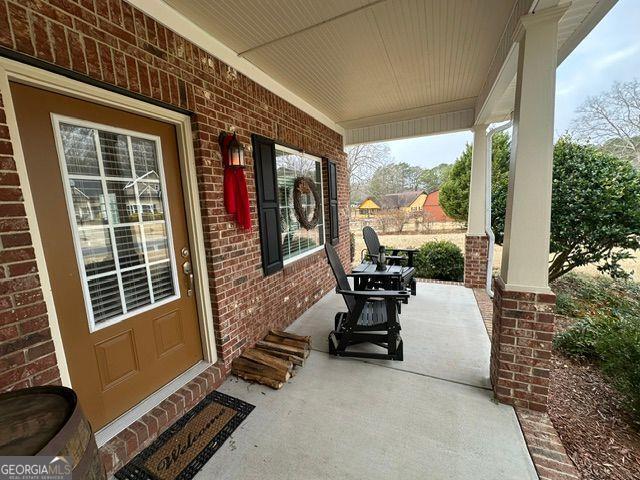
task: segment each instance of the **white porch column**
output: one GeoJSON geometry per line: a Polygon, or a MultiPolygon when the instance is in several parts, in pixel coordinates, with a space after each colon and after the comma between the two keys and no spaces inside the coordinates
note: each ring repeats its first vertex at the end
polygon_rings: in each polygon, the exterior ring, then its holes
{"type": "Polygon", "coordinates": [[[487,171],[486,167],[487,157],[487,141],[486,137],[487,125],[475,125],[473,128],[474,135],[472,156],[471,177],[469,195],[468,222],[467,234],[474,235],[486,235],[485,217],[487,180],[486,175],[487,171]]]}
{"type": "Polygon", "coordinates": [[[487,125],[477,125],[473,127],[474,137],[472,156],[471,176],[469,193],[468,226],[465,244],[464,284],[470,288],[483,288],[486,282],[488,263],[488,237],[486,233],[486,190],[490,179],[487,179],[487,142],[486,135],[487,125]]]}
{"type": "Polygon", "coordinates": [[[556,300],[548,285],[548,268],[551,209],[555,80],[557,61],[557,23],[565,10],[565,6],[545,9],[521,18],[522,26],[519,38],[519,50],[510,172],[501,273],[494,283],[490,376],[495,395],[499,401],[530,409],[546,411],[548,400],[552,342],[554,333],[554,311],[556,300]]]}
{"type": "Polygon", "coordinates": [[[567,6],[546,9],[521,18],[522,26],[519,41],[519,50],[511,162],[501,272],[501,277],[507,289],[534,292],[548,292],[548,268],[551,206],[555,89],[557,58],[557,29],[559,20],[566,10],[567,6]]]}

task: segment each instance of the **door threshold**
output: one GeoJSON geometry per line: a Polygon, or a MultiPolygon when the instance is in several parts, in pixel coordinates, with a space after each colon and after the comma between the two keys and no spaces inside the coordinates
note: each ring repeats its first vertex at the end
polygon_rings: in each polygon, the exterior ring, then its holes
{"type": "Polygon", "coordinates": [[[149,412],[178,390],[209,368],[212,364],[205,361],[200,361],[156,391],[151,394],[129,410],[103,427],[94,434],[98,449],[104,445],[115,436],[149,412]]]}

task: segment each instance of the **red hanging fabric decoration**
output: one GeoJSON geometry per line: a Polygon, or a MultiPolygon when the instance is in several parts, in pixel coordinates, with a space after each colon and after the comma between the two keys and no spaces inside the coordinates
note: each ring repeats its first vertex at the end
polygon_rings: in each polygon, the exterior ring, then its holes
{"type": "Polygon", "coordinates": [[[228,213],[234,215],[236,220],[241,227],[246,230],[251,230],[251,224],[250,207],[245,175],[242,167],[231,167],[229,156],[229,145],[233,138],[233,134],[226,134],[224,138],[221,142],[221,149],[223,160],[224,170],[223,187],[225,208],[228,213]]]}

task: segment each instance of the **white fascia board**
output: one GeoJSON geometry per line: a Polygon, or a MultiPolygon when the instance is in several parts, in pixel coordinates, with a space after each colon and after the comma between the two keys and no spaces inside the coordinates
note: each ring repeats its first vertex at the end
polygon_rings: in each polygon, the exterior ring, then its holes
{"type": "Polygon", "coordinates": [[[249,61],[237,55],[238,54],[163,1],[155,0],[128,0],[133,6],[147,14],[166,27],[198,46],[223,62],[314,118],[339,134],[344,135],[345,130],[328,116],[312,105],[285,87],[249,61]]]}

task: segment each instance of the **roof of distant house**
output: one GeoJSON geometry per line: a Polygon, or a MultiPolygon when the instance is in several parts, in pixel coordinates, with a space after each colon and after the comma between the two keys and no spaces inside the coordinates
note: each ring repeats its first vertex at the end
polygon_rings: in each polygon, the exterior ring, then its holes
{"type": "Polygon", "coordinates": [[[397,193],[384,195],[380,200],[379,204],[380,204],[382,208],[389,209],[394,209],[407,207],[411,205],[421,194],[426,194],[427,192],[420,190],[413,191],[408,191],[397,193]]]}

